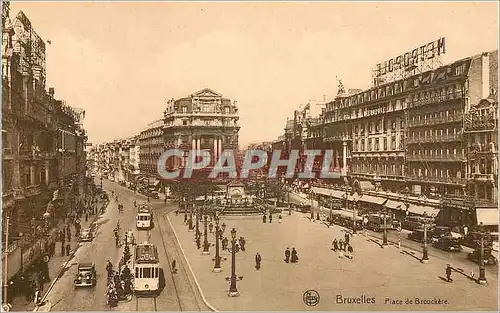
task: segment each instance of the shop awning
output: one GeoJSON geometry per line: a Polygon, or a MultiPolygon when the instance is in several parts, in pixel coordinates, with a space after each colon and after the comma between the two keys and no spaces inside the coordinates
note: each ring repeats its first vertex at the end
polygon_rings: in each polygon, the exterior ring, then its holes
{"type": "Polygon", "coordinates": [[[372,196],[364,194],[364,195],[361,196],[360,201],[366,202],[379,205],[383,205],[387,200],[387,199],[374,196],[372,196]]]}
{"type": "MultiPolygon", "coordinates": [[[[356,193],[354,195],[350,195],[349,193],[348,197],[348,201],[358,201],[360,199],[360,195],[356,193]]],[[[345,193],[343,193],[342,198],[343,199],[345,199],[345,193]]]]}
{"type": "Polygon", "coordinates": [[[385,203],[385,205],[386,207],[391,209],[400,210],[406,210],[406,207],[404,203],[399,201],[389,200],[385,203]]]}
{"type": "Polygon", "coordinates": [[[336,198],[344,198],[346,193],[339,190],[335,190],[326,188],[316,187],[313,186],[311,189],[312,192],[316,194],[320,194],[326,196],[332,196],[336,198]]]}
{"type": "Polygon", "coordinates": [[[431,217],[435,217],[439,214],[440,210],[440,209],[432,207],[427,206],[423,206],[412,204],[410,204],[408,211],[411,213],[419,215],[424,215],[424,212],[427,216],[431,217]]]}
{"type": "Polygon", "coordinates": [[[498,226],[498,221],[499,217],[498,213],[498,209],[491,208],[493,209],[476,209],[476,216],[478,225],[482,224],[481,223],[485,226],[498,226]]]}
{"type": "Polygon", "coordinates": [[[362,191],[370,191],[375,190],[375,187],[373,183],[369,181],[360,181],[359,183],[362,191]]]}

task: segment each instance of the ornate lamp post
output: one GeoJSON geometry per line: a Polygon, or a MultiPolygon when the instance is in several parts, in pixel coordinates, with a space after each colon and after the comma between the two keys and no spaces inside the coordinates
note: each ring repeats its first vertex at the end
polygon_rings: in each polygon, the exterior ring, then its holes
{"type": "Polygon", "coordinates": [[[384,229],[383,235],[383,239],[382,248],[386,248],[388,245],[387,228],[387,212],[385,208],[383,210],[384,229]]]}
{"type": "Polygon", "coordinates": [[[199,227],[199,207],[196,207],[195,210],[195,219],[196,217],[195,226],[195,238],[197,238],[200,232],[199,227]]]}
{"type": "Polygon", "coordinates": [[[213,272],[218,273],[222,271],[221,267],[221,263],[220,250],[220,238],[222,234],[222,231],[220,226],[219,225],[219,217],[216,211],[215,214],[215,220],[216,224],[215,229],[215,235],[216,239],[215,248],[216,249],[215,254],[215,258],[213,259],[215,262],[213,270],[213,272]]]}
{"type": "Polygon", "coordinates": [[[236,229],[232,227],[231,234],[232,241],[231,242],[232,246],[231,251],[230,251],[232,255],[231,270],[231,277],[226,277],[226,280],[230,280],[230,286],[228,296],[231,297],[235,297],[240,295],[238,290],[237,289],[236,283],[237,281],[242,279],[244,277],[237,277],[236,274],[236,264],[235,260],[236,248],[236,229]]]}
{"type": "Polygon", "coordinates": [[[356,221],[357,213],[357,200],[354,200],[353,209],[353,231],[352,235],[356,235],[357,233],[357,219],[356,221]]]}
{"type": "Polygon", "coordinates": [[[479,273],[479,277],[477,281],[480,284],[486,284],[487,282],[485,275],[485,259],[484,238],[487,234],[486,233],[485,228],[482,222],[480,222],[479,228],[481,237],[480,238],[480,252],[479,273]]]}
{"type": "Polygon", "coordinates": [[[208,216],[206,215],[204,215],[204,238],[203,249],[202,254],[204,255],[208,255],[209,253],[209,245],[207,237],[207,227],[208,221],[207,223],[208,216]]]}
{"type": "Polygon", "coordinates": [[[423,254],[421,262],[425,264],[429,262],[428,252],[428,248],[427,241],[428,243],[427,228],[427,215],[425,211],[424,213],[424,225],[423,223],[424,231],[424,237],[423,254]]]}

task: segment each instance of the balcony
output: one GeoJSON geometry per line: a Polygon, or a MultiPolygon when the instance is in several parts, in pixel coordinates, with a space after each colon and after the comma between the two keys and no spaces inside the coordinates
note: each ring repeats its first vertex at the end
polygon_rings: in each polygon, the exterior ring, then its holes
{"type": "Polygon", "coordinates": [[[494,176],[494,174],[488,174],[476,173],[472,173],[471,175],[473,180],[481,182],[495,182],[496,180],[494,176]]]}
{"type": "Polygon", "coordinates": [[[334,136],[328,136],[323,138],[323,142],[337,142],[348,141],[352,140],[350,136],[342,135],[336,135],[334,136]]]}
{"type": "Polygon", "coordinates": [[[29,197],[37,195],[41,193],[42,189],[41,185],[39,184],[34,185],[28,186],[24,188],[25,193],[25,197],[29,197]]]}
{"type": "Polygon", "coordinates": [[[484,115],[483,116],[479,115],[467,114],[464,124],[464,130],[467,132],[493,131],[498,127],[496,127],[497,121],[496,116],[492,114],[484,115]]]}
{"type": "Polygon", "coordinates": [[[463,154],[446,154],[442,155],[406,155],[406,160],[409,161],[414,161],[427,162],[431,161],[442,162],[455,162],[459,161],[461,162],[466,160],[466,156],[463,154]]]}
{"type": "Polygon", "coordinates": [[[448,135],[427,136],[417,137],[410,137],[406,139],[408,144],[419,143],[433,143],[448,142],[459,141],[463,141],[463,135],[461,134],[450,134],[448,135]]]}
{"type": "Polygon", "coordinates": [[[408,123],[408,127],[415,127],[433,125],[438,125],[450,123],[461,122],[463,121],[463,115],[461,114],[457,114],[459,115],[454,115],[446,117],[435,117],[427,119],[416,120],[410,121],[408,123]]]}
{"type": "Polygon", "coordinates": [[[446,94],[448,95],[443,95],[435,96],[423,99],[414,100],[408,102],[408,107],[411,108],[420,107],[425,105],[432,104],[441,103],[454,100],[460,100],[464,99],[464,96],[462,91],[458,91],[456,92],[446,94]]]}
{"type": "Polygon", "coordinates": [[[464,185],[465,185],[467,181],[465,178],[449,177],[442,177],[422,176],[411,175],[407,176],[407,181],[425,182],[429,182],[443,184],[464,185]]]}

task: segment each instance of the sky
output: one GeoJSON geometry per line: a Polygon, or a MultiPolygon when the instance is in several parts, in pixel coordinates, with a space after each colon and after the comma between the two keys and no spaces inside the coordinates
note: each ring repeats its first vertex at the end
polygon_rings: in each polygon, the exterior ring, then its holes
{"type": "Polygon", "coordinates": [[[210,88],[238,103],[240,118],[240,148],[254,142],[274,140],[283,133],[287,117],[292,117],[294,110],[310,102],[317,107],[324,98],[333,99],[337,90],[337,79],[341,79],[346,88],[370,88],[372,68],[379,63],[442,37],[446,37],[446,53],[442,61],[446,63],[485,51],[498,49],[498,5],[494,2],[426,2],[348,2],[267,2],[29,2],[11,1],[11,18],[21,10],[27,15],[38,34],[52,43],[47,46],[47,87],[55,87],[56,98],[64,99],[69,105],[87,110],[84,125],[91,143],[101,143],[138,134],[149,123],[162,117],[167,99],[184,97],[204,88],[210,88]]]}

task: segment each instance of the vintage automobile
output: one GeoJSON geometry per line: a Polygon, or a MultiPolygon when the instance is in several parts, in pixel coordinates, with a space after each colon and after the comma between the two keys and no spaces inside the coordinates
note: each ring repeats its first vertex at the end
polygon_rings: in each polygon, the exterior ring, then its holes
{"type": "Polygon", "coordinates": [[[423,243],[424,241],[424,230],[422,229],[415,229],[410,233],[408,235],[408,239],[410,239],[410,240],[423,243]]]}
{"type": "Polygon", "coordinates": [[[84,242],[87,241],[91,241],[93,240],[93,236],[92,232],[90,228],[86,228],[88,229],[82,229],[80,233],[80,241],[84,242]]]}
{"type": "Polygon", "coordinates": [[[459,252],[463,250],[463,249],[458,239],[447,236],[439,238],[435,243],[434,241],[433,246],[437,248],[445,251],[454,252],[459,252]]]}
{"type": "MultiPolygon", "coordinates": [[[[492,252],[491,248],[485,248],[484,251],[484,264],[487,265],[496,265],[497,261],[496,257],[492,254],[492,252]]],[[[468,254],[467,258],[471,261],[475,263],[480,263],[480,253],[481,253],[480,249],[477,249],[472,252],[468,254]]]]}
{"type": "Polygon", "coordinates": [[[75,287],[91,287],[96,285],[97,280],[96,276],[96,272],[94,263],[79,263],[77,273],[74,281],[75,287]]]}

